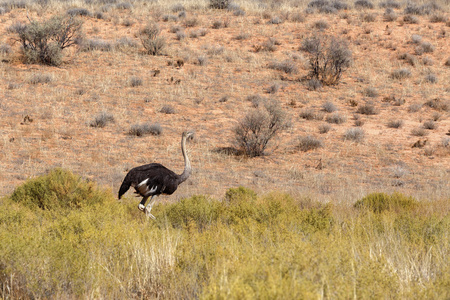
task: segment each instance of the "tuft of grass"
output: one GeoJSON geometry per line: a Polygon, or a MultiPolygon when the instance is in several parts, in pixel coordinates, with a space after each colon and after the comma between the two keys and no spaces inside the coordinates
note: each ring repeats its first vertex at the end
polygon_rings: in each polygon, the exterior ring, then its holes
{"type": "Polygon", "coordinates": [[[89,10],[84,8],[70,8],[72,9],[68,9],[66,13],[71,16],[90,16],[91,14],[89,10]]]}
{"type": "Polygon", "coordinates": [[[143,81],[142,78],[134,76],[130,78],[129,82],[131,87],[136,87],[141,86],[143,85],[143,81]]]}
{"type": "Polygon", "coordinates": [[[281,62],[275,61],[271,61],[273,62],[269,63],[268,68],[285,72],[287,74],[294,74],[298,72],[298,69],[295,62],[292,60],[288,59],[281,62]]]}
{"type": "Polygon", "coordinates": [[[323,85],[322,86],[322,82],[318,79],[314,78],[312,78],[307,82],[307,86],[309,90],[314,91],[321,89],[323,85]]]}
{"type": "Polygon", "coordinates": [[[397,20],[398,16],[392,8],[386,8],[385,12],[383,14],[383,20],[386,22],[392,22],[397,20]]]}
{"type": "Polygon", "coordinates": [[[414,136],[426,136],[428,134],[425,130],[424,128],[420,127],[416,128],[414,128],[411,130],[411,134],[414,136]]]}
{"type": "Polygon", "coordinates": [[[373,87],[367,87],[364,91],[364,95],[368,97],[374,98],[378,97],[379,94],[377,89],[373,87]]]}
{"type": "Polygon", "coordinates": [[[392,71],[390,77],[394,79],[400,80],[411,77],[411,72],[409,69],[405,68],[401,68],[392,71]]]}
{"type": "Polygon", "coordinates": [[[343,114],[338,112],[334,112],[333,114],[329,115],[326,117],[326,121],[329,123],[340,124],[345,123],[347,120],[347,116],[343,114]]]}
{"type": "Polygon", "coordinates": [[[393,120],[389,120],[387,124],[388,129],[389,128],[393,128],[397,129],[402,127],[403,126],[403,122],[402,120],[394,119],[393,120]]]}
{"type": "Polygon", "coordinates": [[[432,73],[428,74],[425,77],[425,81],[429,83],[437,83],[438,80],[436,75],[432,73]]]}
{"type": "Polygon", "coordinates": [[[374,7],[373,3],[371,1],[367,0],[356,0],[354,3],[355,8],[359,10],[360,9],[373,9],[374,7]]]}
{"type": "Polygon", "coordinates": [[[437,125],[435,121],[433,120],[428,120],[423,123],[423,128],[429,130],[433,130],[437,128],[437,125]]]}
{"type": "Polygon", "coordinates": [[[312,136],[305,136],[299,138],[298,143],[296,147],[299,150],[305,152],[319,148],[323,147],[323,142],[320,140],[312,136]]]}
{"type": "Polygon", "coordinates": [[[49,74],[37,73],[33,73],[28,80],[30,84],[40,84],[49,83],[53,81],[53,76],[49,74]]]}
{"type": "Polygon", "coordinates": [[[161,135],[162,133],[162,128],[160,124],[149,124],[145,123],[147,124],[139,124],[133,125],[130,129],[128,133],[129,135],[141,137],[142,136],[150,134],[151,135],[161,135]]]}
{"type": "Polygon", "coordinates": [[[160,112],[166,114],[175,114],[176,112],[173,106],[166,104],[167,105],[163,105],[159,111],[160,112]]]}
{"type": "Polygon", "coordinates": [[[356,128],[351,128],[346,131],[343,136],[344,140],[348,140],[353,141],[358,143],[363,141],[365,134],[364,130],[358,127],[356,128]]]}
{"type": "Polygon", "coordinates": [[[209,7],[213,9],[227,9],[231,5],[232,1],[230,0],[209,0],[209,7]]]}
{"type": "Polygon", "coordinates": [[[338,110],[334,103],[330,101],[325,102],[322,106],[322,110],[326,112],[330,113],[334,112],[338,110]]]}
{"type": "Polygon", "coordinates": [[[90,126],[92,127],[101,128],[105,127],[108,123],[114,123],[115,121],[114,116],[111,114],[106,112],[102,112],[102,113],[96,116],[92,122],[91,120],[90,126]]]}
{"type": "Polygon", "coordinates": [[[323,114],[320,114],[316,112],[312,109],[305,109],[301,111],[299,115],[300,117],[300,118],[308,120],[322,120],[323,118],[323,114]]]}
{"type": "Polygon", "coordinates": [[[102,51],[106,52],[114,50],[114,46],[113,42],[101,39],[93,38],[95,39],[84,39],[80,45],[80,49],[83,51],[93,51],[95,50],[102,51]]]}
{"type": "Polygon", "coordinates": [[[439,98],[436,98],[429,100],[424,103],[427,106],[438,111],[442,111],[449,112],[450,110],[450,101],[446,100],[443,100],[439,98]]]}
{"type": "Polygon", "coordinates": [[[324,134],[330,131],[331,130],[331,126],[328,124],[321,124],[320,126],[319,124],[318,130],[319,128],[319,133],[322,134],[324,134]]]}
{"type": "Polygon", "coordinates": [[[374,105],[371,103],[366,103],[363,105],[358,106],[357,113],[363,114],[366,115],[374,115],[378,114],[378,112],[374,105]]]}

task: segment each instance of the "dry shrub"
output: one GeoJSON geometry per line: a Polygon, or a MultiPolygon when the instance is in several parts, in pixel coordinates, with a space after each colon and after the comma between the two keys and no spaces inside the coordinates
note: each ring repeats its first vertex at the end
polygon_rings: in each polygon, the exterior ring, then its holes
{"type": "Polygon", "coordinates": [[[347,130],[344,134],[344,140],[348,140],[358,142],[356,143],[362,142],[363,138],[364,140],[365,133],[363,129],[356,127],[358,128],[351,128],[347,130]]]}
{"type": "Polygon", "coordinates": [[[348,47],[346,40],[335,37],[328,37],[324,35],[316,35],[305,39],[302,42],[301,50],[302,50],[308,53],[310,66],[310,76],[319,80],[326,85],[333,85],[338,83],[343,73],[351,65],[352,54],[348,47]]]}
{"type": "Polygon", "coordinates": [[[151,135],[161,135],[162,133],[162,128],[160,124],[150,124],[144,123],[146,124],[139,124],[133,125],[130,129],[128,133],[129,135],[141,137],[142,136],[150,134],[151,135]]]}
{"type": "Polygon", "coordinates": [[[166,43],[164,38],[159,36],[160,34],[160,30],[159,26],[155,23],[150,23],[139,31],[139,36],[142,44],[148,54],[153,55],[161,55],[165,47],[166,43]]]}
{"type": "Polygon", "coordinates": [[[12,31],[17,35],[17,40],[21,43],[26,63],[38,63],[50,65],[60,65],[62,62],[62,50],[75,44],[81,33],[82,22],[73,17],[65,16],[56,16],[44,21],[40,22],[29,19],[30,24],[23,24],[17,23],[12,27],[12,31]]]}
{"type": "Polygon", "coordinates": [[[306,152],[310,150],[315,150],[315,149],[323,147],[323,142],[320,140],[312,136],[306,136],[304,137],[300,137],[297,144],[296,148],[301,151],[306,152]]]}
{"type": "Polygon", "coordinates": [[[95,117],[95,118],[90,124],[91,127],[101,128],[105,127],[108,123],[114,123],[115,121],[114,117],[112,114],[105,112],[104,112],[95,117]]]}
{"type": "Polygon", "coordinates": [[[289,126],[289,122],[285,113],[278,102],[274,101],[267,101],[266,103],[251,111],[238,124],[234,129],[236,145],[249,157],[254,157],[263,155],[266,148],[270,140],[283,130],[289,126]]]}

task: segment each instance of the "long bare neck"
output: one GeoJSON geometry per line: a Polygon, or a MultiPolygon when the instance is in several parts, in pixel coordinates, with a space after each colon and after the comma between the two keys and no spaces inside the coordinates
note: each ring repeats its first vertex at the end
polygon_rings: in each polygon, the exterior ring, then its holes
{"type": "Polygon", "coordinates": [[[188,179],[191,174],[191,166],[190,161],[187,155],[186,148],[186,136],[183,135],[181,142],[181,147],[183,158],[184,156],[185,167],[183,172],[180,176],[180,183],[181,183],[188,179]]]}

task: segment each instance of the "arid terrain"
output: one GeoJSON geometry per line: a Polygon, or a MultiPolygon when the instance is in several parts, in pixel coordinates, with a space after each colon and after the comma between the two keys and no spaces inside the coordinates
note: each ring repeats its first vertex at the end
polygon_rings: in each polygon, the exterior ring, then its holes
{"type": "MultiPolygon", "coordinates": [[[[115,193],[127,171],[132,167],[151,162],[159,162],[180,174],[183,164],[179,143],[182,130],[195,130],[195,138],[187,145],[193,168],[193,175],[168,201],[196,194],[222,196],[229,187],[245,186],[262,193],[275,190],[310,196],[319,201],[340,201],[350,204],[371,191],[391,192],[397,191],[423,199],[450,198],[450,28],[448,1],[439,1],[425,14],[408,14],[403,2],[388,15],[382,2],[374,2],[373,8],[355,6],[351,1],[346,9],[326,13],[304,1],[235,1],[230,9],[210,9],[208,1],[137,1],[124,5],[95,2],[70,1],[66,2],[31,2],[26,5],[4,5],[0,13],[0,195],[7,195],[26,180],[56,167],[62,167],[109,188],[115,193]],[[13,29],[18,22],[43,21],[54,15],[82,8],[89,14],[80,16],[84,41],[63,50],[63,62],[58,66],[25,63],[18,38],[13,29]],[[271,140],[263,156],[251,158],[222,151],[236,146],[234,128],[258,104],[251,100],[274,99],[286,113],[291,125],[271,140]],[[339,37],[347,41],[353,60],[338,84],[315,89],[310,86],[308,54],[301,49],[303,39],[320,34],[339,37]],[[148,55],[142,46],[138,33],[150,22],[158,24],[165,46],[160,55],[148,55]],[[132,125],[160,124],[162,131],[159,135],[134,136],[129,134],[132,125]],[[322,146],[305,152],[299,149],[299,138],[313,136],[322,146]],[[102,113],[111,120],[103,127],[91,126],[102,113]],[[345,132],[356,127],[363,135],[354,139],[345,132]],[[410,72],[405,79],[393,74],[402,68],[410,72]],[[343,120],[339,125],[333,121],[332,114],[343,120]],[[82,47],[88,43],[101,46],[82,47]]],[[[411,2],[419,6],[428,2],[411,2]]]]}

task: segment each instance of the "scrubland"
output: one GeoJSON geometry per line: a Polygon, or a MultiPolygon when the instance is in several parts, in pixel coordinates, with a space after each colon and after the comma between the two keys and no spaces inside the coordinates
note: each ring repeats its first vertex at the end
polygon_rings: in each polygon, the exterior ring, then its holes
{"type": "Polygon", "coordinates": [[[0,3],[0,299],[151,298],[303,299],[394,298],[448,299],[449,274],[450,138],[450,102],[449,9],[447,1],[283,1],[262,0],[222,1],[34,1],[8,0],[0,3]],[[128,169],[145,163],[159,162],[177,172],[183,168],[179,145],[180,134],[185,129],[195,130],[195,137],[187,146],[193,169],[192,176],[171,197],[161,197],[153,211],[157,221],[148,220],[137,208],[137,200],[128,195],[120,203],[116,198],[118,188],[128,169]],[[24,42],[24,38],[42,31],[67,38],[62,28],[73,28],[73,45],[57,38],[42,56],[32,49],[37,40],[24,42]],[[330,56],[333,62],[342,58],[335,74],[322,65],[330,56]],[[257,123],[263,128],[255,138],[250,133],[257,123]]]}
{"type": "Polygon", "coordinates": [[[88,298],[235,299],[340,299],[344,298],[445,299],[449,297],[450,265],[448,261],[449,249],[449,201],[421,202],[399,193],[391,194],[373,193],[357,201],[354,206],[343,208],[330,203],[323,204],[306,197],[295,198],[283,193],[257,195],[254,191],[242,187],[229,189],[221,199],[196,195],[171,204],[158,204],[153,211],[157,221],[147,219],[132,201],[118,202],[110,191],[100,189],[93,183],[62,169],[56,169],[46,175],[26,182],[17,188],[11,196],[3,199],[0,206],[0,270],[1,296],[5,299],[51,298],[56,299],[88,298]]]}

